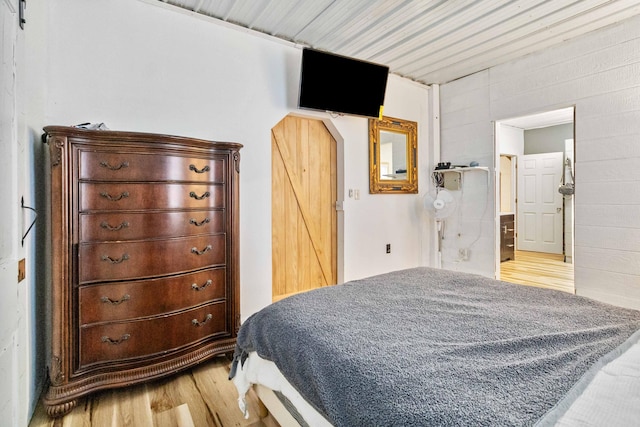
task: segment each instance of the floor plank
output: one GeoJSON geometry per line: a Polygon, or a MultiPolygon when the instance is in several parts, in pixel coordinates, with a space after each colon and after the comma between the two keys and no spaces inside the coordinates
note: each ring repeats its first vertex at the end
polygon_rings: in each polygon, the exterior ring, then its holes
{"type": "Polygon", "coordinates": [[[155,425],[159,426],[174,427],[196,427],[191,414],[189,407],[190,406],[186,403],[165,411],[156,413],[154,417],[155,425]]]}
{"type": "Polygon", "coordinates": [[[216,425],[207,405],[202,395],[195,382],[191,371],[184,374],[163,380],[161,384],[152,388],[148,394],[150,398],[150,402],[149,406],[153,412],[152,417],[154,421],[151,427],[170,427],[175,426],[177,422],[177,418],[173,417],[168,424],[161,422],[163,417],[158,417],[158,414],[163,413],[165,415],[171,414],[175,416],[180,414],[174,411],[167,412],[186,404],[189,412],[194,423],[199,426],[212,426],[216,425]]]}
{"type": "Polygon", "coordinates": [[[515,256],[515,260],[505,261],[500,264],[500,276],[501,280],[519,284],[555,289],[571,293],[575,293],[574,282],[574,268],[573,264],[565,263],[562,255],[523,251],[516,251],[515,256]]]}

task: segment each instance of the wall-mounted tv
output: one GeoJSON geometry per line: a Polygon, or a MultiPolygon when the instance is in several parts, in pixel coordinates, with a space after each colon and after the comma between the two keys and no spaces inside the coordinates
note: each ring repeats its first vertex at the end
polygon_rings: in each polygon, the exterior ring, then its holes
{"type": "Polygon", "coordinates": [[[312,49],[304,48],[302,54],[301,74],[298,107],[303,108],[377,118],[381,115],[381,107],[383,107],[389,67],[312,49]]]}

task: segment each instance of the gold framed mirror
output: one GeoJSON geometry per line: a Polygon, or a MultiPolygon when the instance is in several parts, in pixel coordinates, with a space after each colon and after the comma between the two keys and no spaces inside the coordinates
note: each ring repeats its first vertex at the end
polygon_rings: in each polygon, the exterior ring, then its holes
{"type": "Polygon", "coordinates": [[[382,119],[369,119],[369,154],[370,194],[383,193],[418,193],[417,168],[417,122],[383,116],[382,119]]]}

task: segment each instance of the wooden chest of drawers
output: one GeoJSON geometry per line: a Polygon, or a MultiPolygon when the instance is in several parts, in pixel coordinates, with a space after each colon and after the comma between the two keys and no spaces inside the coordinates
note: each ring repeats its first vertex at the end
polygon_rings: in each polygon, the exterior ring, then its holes
{"type": "Polygon", "coordinates": [[[515,229],[514,214],[501,214],[500,219],[500,236],[501,240],[500,259],[501,263],[508,260],[515,260],[515,229]]]}
{"type": "Polygon", "coordinates": [[[55,126],[44,128],[51,155],[51,328],[49,366],[49,387],[43,401],[50,416],[59,416],[71,410],[79,397],[99,389],[124,386],[167,375],[194,365],[216,355],[233,351],[239,323],[238,209],[239,205],[239,144],[214,142],[181,137],[129,132],[97,131],[55,126]]]}

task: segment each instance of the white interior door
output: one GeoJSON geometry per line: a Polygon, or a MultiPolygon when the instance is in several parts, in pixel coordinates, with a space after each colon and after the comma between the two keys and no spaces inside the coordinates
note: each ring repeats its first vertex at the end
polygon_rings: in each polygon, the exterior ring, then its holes
{"type": "Polygon", "coordinates": [[[521,250],[559,254],[563,254],[563,209],[562,196],[557,190],[563,170],[563,152],[523,155],[518,162],[517,233],[517,249],[521,250]]]}
{"type": "Polygon", "coordinates": [[[0,0],[0,183],[0,202],[2,206],[2,221],[0,221],[0,382],[0,424],[10,426],[18,426],[19,395],[18,390],[19,366],[18,353],[19,329],[18,266],[17,258],[18,244],[18,212],[20,208],[17,187],[17,133],[15,57],[17,26],[17,18],[14,3],[6,0],[0,0]]]}

